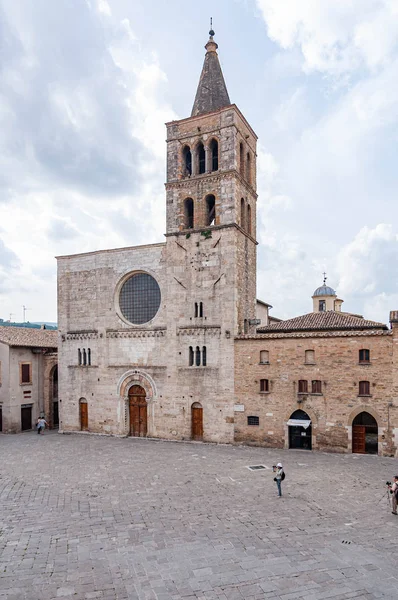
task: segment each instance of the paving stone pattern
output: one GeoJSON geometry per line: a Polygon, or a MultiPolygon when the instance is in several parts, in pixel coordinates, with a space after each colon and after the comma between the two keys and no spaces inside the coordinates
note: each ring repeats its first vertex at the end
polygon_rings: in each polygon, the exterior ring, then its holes
{"type": "Polygon", "coordinates": [[[168,442],[83,435],[62,435],[47,432],[43,437],[33,433],[0,437],[0,599],[15,600],[97,599],[104,600],[254,600],[267,599],[294,600],[398,598],[398,517],[393,516],[383,495],[386,482],[398,469],[396,460],[371,456],[339,455],[254,448],[168,442]],[[281,459],[287,471],[283,497],[278,499],[271,468],[251,472],[246,466],[260,464],[270,467],[281,459]]]}

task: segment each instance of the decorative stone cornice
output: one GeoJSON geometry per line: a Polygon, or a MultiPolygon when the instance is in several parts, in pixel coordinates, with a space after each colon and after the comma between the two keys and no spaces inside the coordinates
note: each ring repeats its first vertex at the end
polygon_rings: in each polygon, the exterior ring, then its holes
{"type": "Polygon", "coordinates": [[[157,338],[164,337],[166,333],[166,328],[160,328],[158,329],[145,329],[123,330],[108,330],[106,333],[106,337],[109,339],[110,338],[157,338]]]}
{"type": "Polygon", "coordinates": [[[257,199],[258,195],[255,191],[240,174],[235,168],[223,171],[216,171],[195,175],[174,181],[166,182],[165,185],[166,190],[173,189],[178,189],[186,187],[191,187],[191,184],[194,184],[205,181],[209,179],[213,181],[218,182],[228,178],[232,175],[238,179],[243,186],[257,199]]]}
{"type": "Polygon", "coordinates": [[[354,331],[356,330],[348,331],[323,331],[295,332],[277,333],[275,332],[266,334],[264,333],[250,334],[235,336],[235,340],[239,341],[250,340],[283,339],[290,338],[326,338],[345,337],[388,336],[392,336],[392,330],[374,330],[368,329],[370,330],[354,331]]]}
{"type": "Polygon", "coordinates": [[[87,340],[96,339],[100,336],[98,336],[98,331],[94,330],[84,330],[80,331],[70,331],[63,335],[62,336],[62,341],[79,340],[87,340]]]}
{"type": "Polygon", "coordinates": [[[221,326],[217,325],[190,325],[188,326],[178,327],[177,332],[177,336],[200,336],[205,335],[209,337],[221,337],[221,326]]]}

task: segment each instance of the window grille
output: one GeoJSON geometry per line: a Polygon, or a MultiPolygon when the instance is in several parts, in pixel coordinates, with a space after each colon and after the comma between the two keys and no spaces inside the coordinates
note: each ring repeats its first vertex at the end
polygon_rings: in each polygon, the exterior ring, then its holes
{"type": "Polygon", "coordinates": [[[137,325],[146,323],[154,317],[159,309],[161,296],[159,286],[156,280],[150,275],[146,273],[137,273],[126,280],[121,289],[119,301],[122,314],[130,323],[137,325]]]}
{"type": "Polygon", "coordinates": [[[257,416],[248,416],[247,419],[247,424],[250,426],[259,426],[259,417],[257,416]]]}

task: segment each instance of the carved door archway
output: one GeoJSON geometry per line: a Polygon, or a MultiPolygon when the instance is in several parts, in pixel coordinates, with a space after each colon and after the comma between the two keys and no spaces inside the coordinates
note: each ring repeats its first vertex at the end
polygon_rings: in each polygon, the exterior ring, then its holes
{"type": "Polygon", "coordinates": [[[147,405],[145,389],[139,385],[132,385],[128,392],[129,402],[129,435],[137,437],[146,437],[147,433],[147,405]]]}

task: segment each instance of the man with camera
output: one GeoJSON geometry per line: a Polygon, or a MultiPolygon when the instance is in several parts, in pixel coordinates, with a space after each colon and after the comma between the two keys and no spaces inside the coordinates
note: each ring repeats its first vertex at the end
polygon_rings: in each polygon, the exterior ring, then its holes
{"type": "Polygon", "coordinates": [[[282,495],[281,482],[285,479],[285,475],[282,464],[278,463],[277,465],[273,465],[273,471],[276,475],[275,474],[274,481],[276,482],[278,491],[278,496],[281,497],[282,495]]]}
{"type": "Polygon", "coordinates": [[[398,491],[398,475],[397,475],[392,479],[394,479],[394,483],[388,482],[387,483],[390,493],[391,495],[392,493],[392,514],[397,515],[397,511],[398,491]]]}

